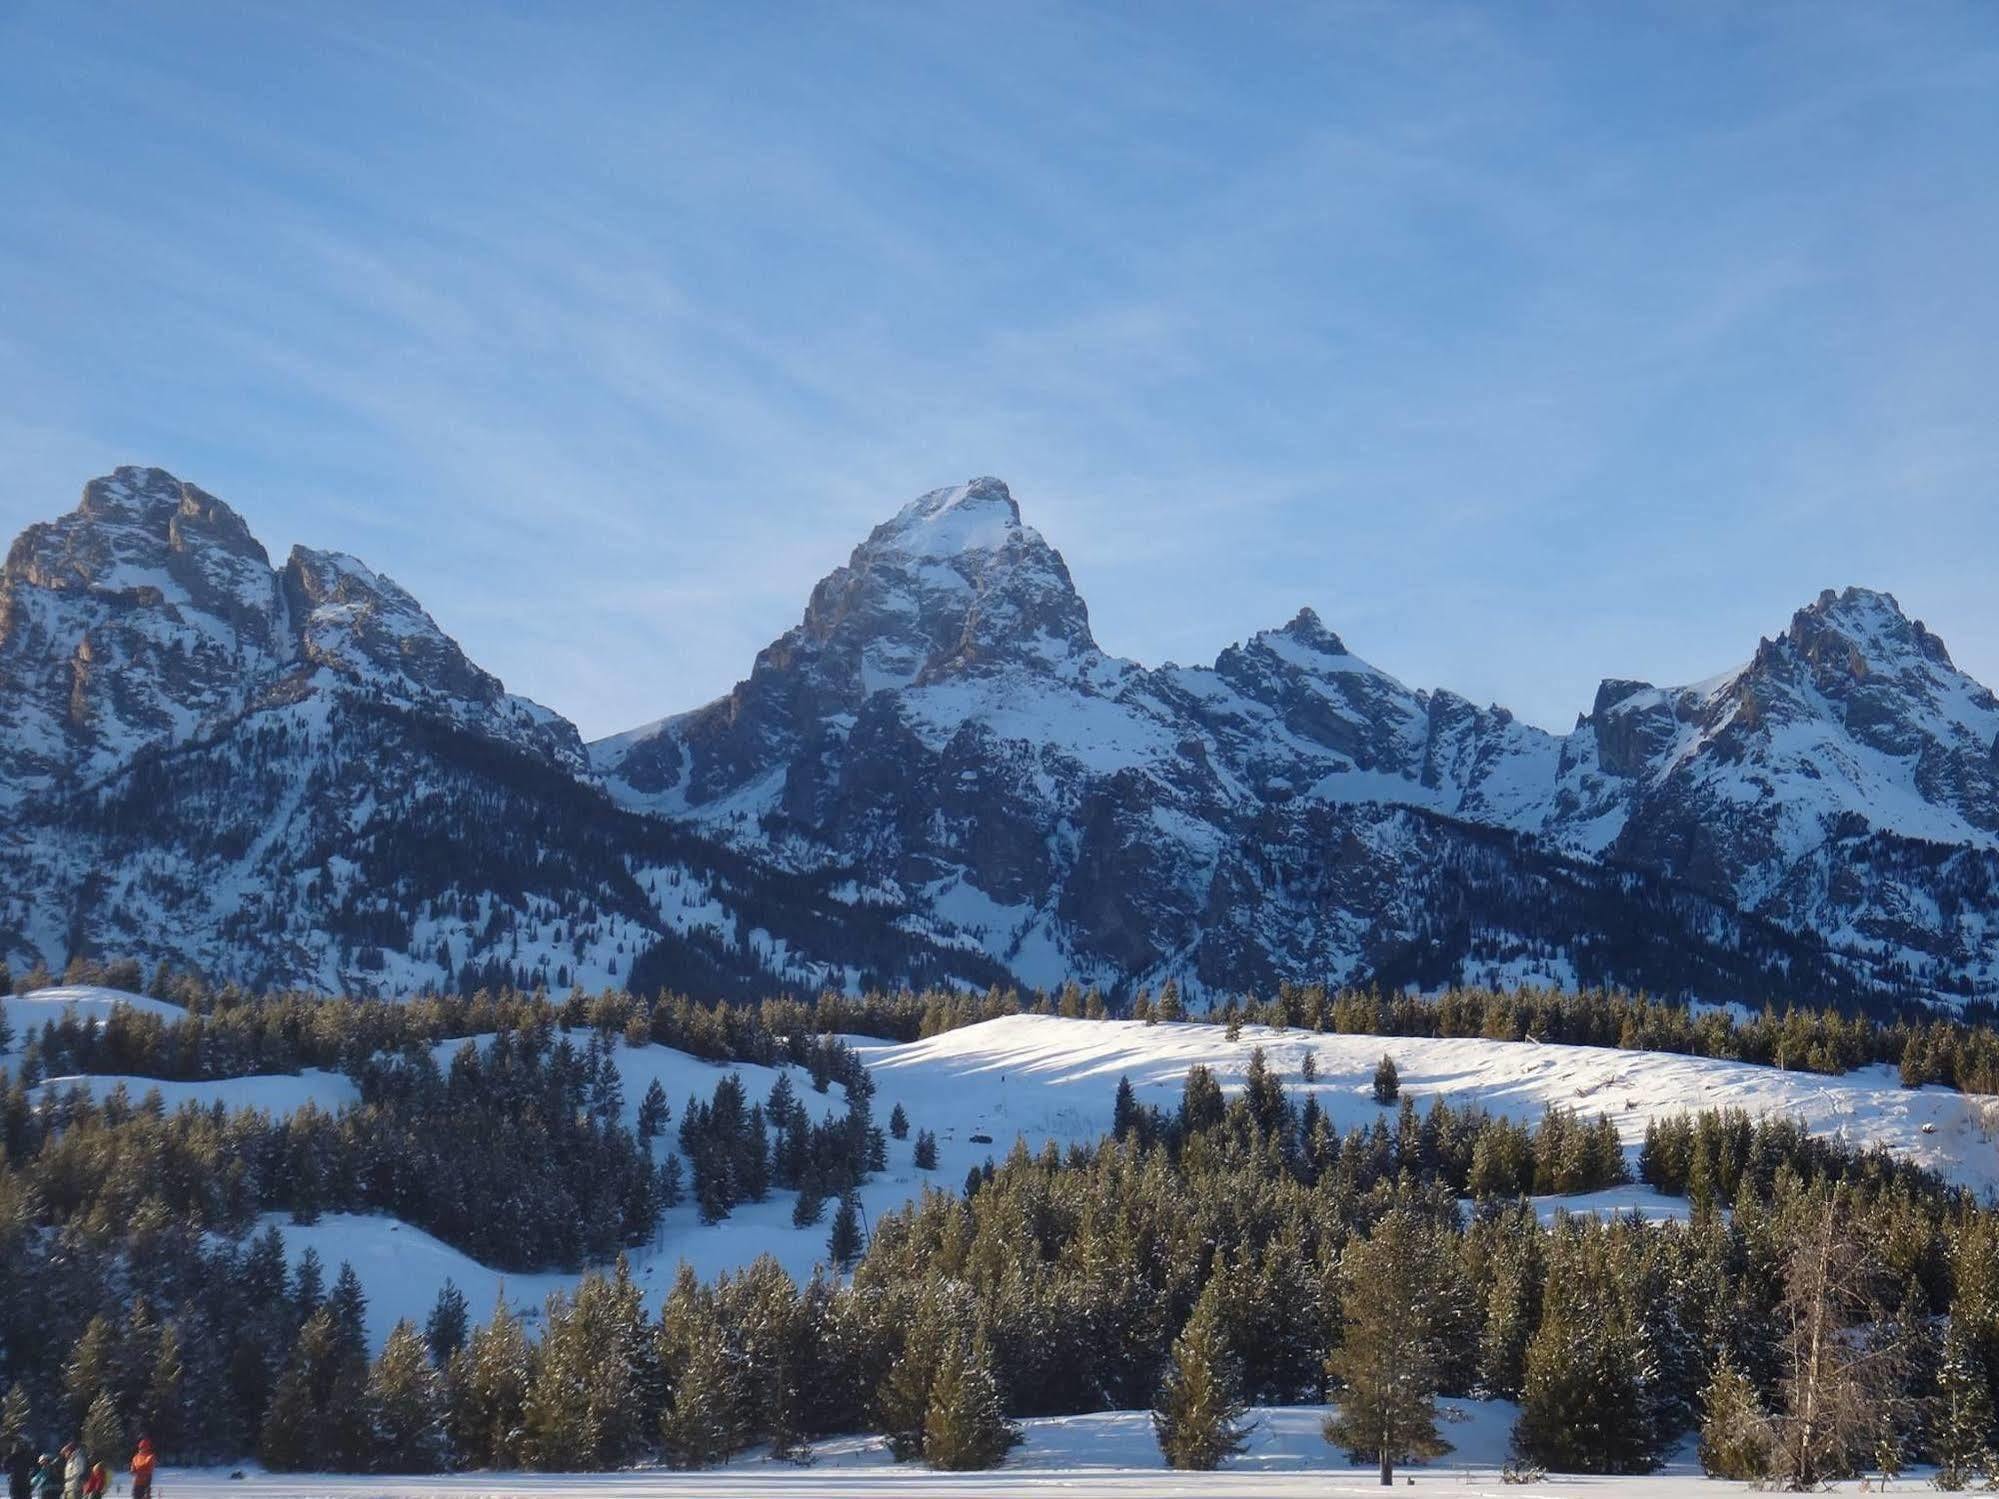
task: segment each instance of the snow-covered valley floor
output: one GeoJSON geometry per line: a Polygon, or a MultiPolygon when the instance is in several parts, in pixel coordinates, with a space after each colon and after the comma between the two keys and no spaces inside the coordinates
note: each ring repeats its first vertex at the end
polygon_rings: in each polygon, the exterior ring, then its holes
{"type": "MultiPolygon", "coordinates": [[[[1319,1437],[1323,1406],[1257,1410],[1250,1449],[1218,1473],[1176,1473],[1162,1467],[1146,1412],[1119,1412],[1025,1421],[1022,1441],[1003,1470],[953,1475],[891,1462],[880,1438],[845,1438],[819,1443],[811,1467],[771,1464],[749,1456],[715,1471],[680,1473],[654,1469],[599,1476],[484,1473],[414,1478],[249,1473],[232,1483],[223,1469],[169,1473],[158,1489],[163,1499],[190,1493],[242,1494],[247,1499],[496,1499],[516,1495],[547,1499],[621,1499],[679,1495],[848,1499],[1061,1495],[1071,1499],[1135,1499],[1139,1496],[1262,1499],[1381,1493],[1374,1470],[1353,1466],[1319,1437]]],[[[1646,1477],[1552,1477],[1527,1489],[1505,1483],[1501,1474],[1515,1408],[1509,1404],[1446,1401],[1445,1409],[1461,1418],[1444,1428],[1458,1450],[1427,1467],[1398,1471],[1395,1492],[1422,1495],[1486,1496],[1529,1494],[1596,1499],[1631,1493],[1643,1499],[1684,1499],[1745,1493],[1746,1485],[1705,1479],[1688,1457],[1646,1477]]],[[[1931,1491],[1919,1477],[1898,1479],[1888,1492],[1931,1491]]]]}

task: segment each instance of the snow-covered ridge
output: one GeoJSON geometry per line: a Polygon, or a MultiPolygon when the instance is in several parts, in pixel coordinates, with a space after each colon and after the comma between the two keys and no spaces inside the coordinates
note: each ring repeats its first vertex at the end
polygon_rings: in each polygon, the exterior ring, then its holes
{"type": "MultiPolygon", "coordinates": [[[[1310,610],[1221,652],[1212,666],[1144,666],[1099,652],[1067,570],[996,479],[924,494],[879,528],[815,589],[801,624],[771,645],[728,698],[593,744],[593,762],[626,806],[691,823],[757,857],[800,869],[837,868],[911,893],[911,920],[967,935],[1027,983],[1183,981],[1196,991],[1368,974],[1367,950],[1422,940],[1406,914],[1358,878],[1329,949],[1271,942],[1249,910],[1294,897],[1270,882],[1272,866],[1321,864],[1320,845],[1344,846],[1386,873],[1410,850],[1383,810],[1401,808],[1520,836],[1533,852],[1675,880],[1813,946],[1830,937],[1830,962],[1869,987],[1920,997],[1999,992],[1999,929],[1938,886],[1962,887],[1965,870],[1939,877],[1857,839],[1924,840],[1984,861],[1972,881],[1999,880],[1999,706],[1891,596],[1857,588],[1823,595],[1742,665],[1687,688],[1608,680],[1572,732],[1556,736],[1444,690],[1412,689],[1357,655],[1310,610]],[[1001,914],[967,933],[959,907],[1001,914]]],[[[1535,971],[1558,981],[1575,966],[1559,952],[1535,971]]],[[[1327,914],[1323,898],[1286,925],[1300,931],[1327,914]]],[[[1633,986],[1666,987],[1655,973],[1617,975],[1633,986]]]]}

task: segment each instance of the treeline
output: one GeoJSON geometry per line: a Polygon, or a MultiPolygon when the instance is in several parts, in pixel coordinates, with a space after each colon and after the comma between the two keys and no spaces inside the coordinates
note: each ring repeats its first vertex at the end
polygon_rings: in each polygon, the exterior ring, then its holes
{"type": "Polygon", "coordinates": [[[845,1085],[866,1074],[853,1053],[830,1038],[846,1033],[909,1040],[1019,1010],[1016,1001],[1003,995],[915,994],[825,995],[813,1003],[778,998],[751,1005],[694,1002],[680,995],[645,1001],[621,990],[551,999],[545,992],[512,990],[396,1001],[323,998],[295,992],[258,997],[230,989],[210,992],[191,976],[161,975],[148,993],[185,1009],[179,1016],[119,1005],[102,1022],[66,1012],[24,1032],[13,1074],[31,1084],[44,1077],[76,1074],[127,1074],[180,1082],[296,1072],[308,1068],[353,1071],[373,1056],[503,1031],[525,1034],[588,1031],[635,1046],[661,1044],[708,1061],[800,1066],[845,1085]]]}
{"type": "MultiPolygon", "coordinates": [[[[667,1045],[710,1060],[810,1065],[810,1038],[847,1033],[905,1042],[1019,1012],[1099,1019],[1120,1013],[1099,991],[1071,984],[1024,997],[1015,990],[825,993],[812,1002],[779,997],[755,1003],[697,1002],[673,993],[650,999],[617,989],[551,1000],[545,991],[506,987],[399,1002],[324,998],[300,993],[253,996],[229,985],[212,991],[197,975],[160,968],[142,986],[147,994],[179,1005],[189,1013],[176,1019],[126,1010],[101,1027],[79,1020],[52,1020],[23,1038],[25,1066],[37,1077],[84,1070],[188,1080],[345,1066],[372,1052],[548,1023],[667,1045]]],[[[1905,1086],[1939,1084],[1967,1092],[1999,1093],[1999,1032],[1985,1019],[1907,1018],[1885,1021],[1829,1009],[1767,1007],[1755,1014],[1682,1005],[1611,990],[1453,988],[1432,996],[1282,983],[1272,998],[1232,998],[1197,1014],[1170,981],[1156,994],[1142,990],[1121,1010],[1137,1020],[1251,1024],[1343,1034],[1526,1041],[1693,1055],[1832,1075],[1871,1065],[1896,1065],[1905,1086]]],[[[77,960],[63,980],[137,991],[142,985],[137,963],[77,960]]],[[[22,980],[23,990],[55,982],[40,971],[22,980]]],[[[0,965],[0,993],[13,983],[0,965]]]]}
{"type": "MultiPolygon", "coordinates": [[[[331,1112],[308,1102],[286,1117],[189,1104],[169,1113],[154,1092],[135,1102],[121,1084],[98,1099],[80,1084],[38,1104],[18,1081],[0,1099],[5,1175],[32,1205],[36,1226],[74,1225],[114,1235],[151,1207],[201,1230],[240,1232],[262,1212],[280,1211],[309,1223],[325,1212],[385,1212],[412,1223],[489,1265],[508,1270],[573,1269],[648,1241],[683,1188],[678,1158],[655,1161],[652,1142],[671,1117],[664,1100],[647,1099],[629,1129],[614,1042],[591,1030],[584,1044],[539,1025],[461,1044],[442,1068],[426,1047],[367,1057],[352,1069],[360,1100],[331,1112]]],[[[811,1045],[823,1078],[847,1077],[844,1116],[826,1125],[810,1125],[782,1077],[773,1142],[761,1104],[745,1115],[739,1106],[691,1105],[688,1117],[713,1119],[689,1160],[705,1211],[716,1217],[772,1177],[813,1182],[827,1195],[849,1190],[882,1154],[870,1117],[871,1080],[845,1047],[830,1038],[811,1045]],[[737,1139],[737,1123],[754,1139],[759,1166],[723,1176],[710,1168],[718,1144],[737,1160],[750,1142],[737,1139]]],[[[740,1099],[741,1083],[731,1076],[717,1085],[717,1100],[740,1099]]]]}
{"type": "Polygon", "coordinates": [[[1830,1009],[1768,1007],[1743,1019],[1730,1009],[1690,1007],[1611,990],[1452,988],[1434,996],[1283,984],[1273,999],[1233,999],[1193,1016],[1171,982],[1156,995],[1141,991],[1131,1003],[1133,1017],[1158,1021],[1193,1019],[1232,1025],[1253,1024],[1343,1034],[1526,1041],[1693,1055],[1833,1075],[1872,1065],[1897,1065],[1905,1087],[1936,1083],[1968,1092],[1999,1093],[1999,1034],[1986,1018],[1975,1021],[1928,1017],[1883,1021],[1830,1009]]]}

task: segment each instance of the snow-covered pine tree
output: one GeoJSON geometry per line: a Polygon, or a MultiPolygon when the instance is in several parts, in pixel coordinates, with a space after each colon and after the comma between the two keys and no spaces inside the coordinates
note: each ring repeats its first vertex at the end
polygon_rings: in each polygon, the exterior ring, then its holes
{"type": "Polygon", "coordinates": [[[398,1321],[370,1370],[366,1401],[369,1420],[371,1467],[386,1473],[429,1473],[444,1470],[449,1455],[445,1425],[446,1412],[442,1384],[425,1341],[410,1321],[398,1321]]]}
{"type": "Polygon", "coordinates": [[[860,1257],[862,1250],[862,1237],[856,1196],[851,1191],[843,1195],[829,1234],[828,1254],[830,1262],[841,1270],[849,1269],[860,1257]]]}
{"type": "Polygon", "coordinates": [[[1751,1482],[1763,1479],[1771,1465],[1772,1434],[1769,1419],[1753,1384],[1725,1354],[1701,1394],[1702,1413],[1697,1454],[1704,1472],[1711,1477],[1751,1482]]]}
{"type": "Polygon", "coordinates": [[[146,1372],[143,1388],[134,1405],[135,1434],[148,1437],[160,1453],[180,1454],[186,1430],[186,1407],[184,1401],[186,1377],[180,1318],[166,1320],[154,1342],[151,1366],[146,1372]]]}
{"type": "Polygon", "coordinates": [[[1512,1436],[1518,1454],[1547,1469],[1583,1473],[1637,1473],[1651,1471],[1662,1460],[1649,1397],[1651,1362],[1642,1329],[1620,1291],[1618,1268],[1604,1234],[1560,1229],[1549,1245],[1541,1320],[1527,1351],[1522,1382],[1521,1411],[1512,1436]]]}
{"type": "Polygon", "coordinates": [[[1391,1056],[1384,1055],[1374,1073],[1372,1081],[1372,1094],[1376,1103],[1385,1106],[1396,1102],[1400,1093],[1399,1072],[1391,1056]]]}
{"type": "Polygon", "coordinates": [[[932,1383],[923,1422],[923,1457],[932,1468],[949,1471],[981,1470],[999,1466],[1006,1454],[1020,1439],[1019,1428],[1006,1417],[1001,1393],[993,1371],[991,1350],[984,1336],[947,1338],[932,1383]]]}
{"type": "Polygon", "coordinates": [[[0,1399],[0,1453],[11,1454],[17,1445],[25,1443],[32,1445],[35,1434],[31,1401],[23,1385],[18,1380],[10,1385],[4,1397],[0,1399]]]}
{"type": "Polygon", "coordinates": [[[465,1344],[468,1328],[468,1305],[464,1295],[448,1276],[439,1290],[425,1326],[425,1338],[433,1359],[439,1368],[447,1366],[452,1356],[465,1344]]]}
{"type": "Polygon", "coordinates": [[[101,1390],[88,1407],[81,1427],[80,1440],[91,1461],[107,1461],[107,1467],[119,1460],[127,1451],[124,1423],[114,1398],[109,1390],[101,1390]]]}
{"type": "Polygon", "coordinates": [[[1968,1326],[1955,1320],[1944,1338],[1942,1359],[1931,1404],[1930,1424],[1937,1465],[1936,1484],[1939,1489],[1962,1490],[1978,1479],[1999,1475],[1999,1459],[1995,1458],[1995,1415],[1992,1401],[1968,1326]]]}
{"type": "Polygon", "coordinates": [[[684,1359],[671,1373],[670,1391],[660,1423],[660,1435],[667,1458],[676,1467],[691,1469],[711,1467],[725,1460],[739,1447],[741,1394],[733,1354],[723,1330],[704,1300],[693,1321],[680,1334],[684,1342],[684,1359]]]}
{"type": "Polygon", "coordinates": [[[524,1461],[523,1438],[524,1411],[531,1380],[531,1350],[521,1323],[502,1296],[490,1319],[471,1333],[464,1348],[453,1358],[449,1389],[448,1426],[453,1448],[461,1461],[473,1466],[507,1466],[524,1461]]]}

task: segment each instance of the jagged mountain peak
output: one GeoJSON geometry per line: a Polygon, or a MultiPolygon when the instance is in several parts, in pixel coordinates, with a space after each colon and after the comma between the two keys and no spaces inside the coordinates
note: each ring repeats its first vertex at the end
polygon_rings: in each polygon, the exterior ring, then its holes
{"type": "Polygon", "coordinates": [[[1311,649],[1327,655],[1347,655],[1351,654],[1339,635],[1325,626],[1316,610],[1309,606],[1304,606],[1277,632],[1311,649]]]}
{"type": "Polygon", "coordinates": [[[1909,619],[1891,593],[1850,586],[1842,591],[1824,590],[1815,602],[1797,611],[1785,636],[1789,642],[1814,663],[1834,663],[1862,677],[1881,668],[1921,660],[1946,668],[1954,666],[1944,642],[1917,620],[1909,619]]]}
{"type": "Polygon", "coordinates": [[[497,680],[470,663],[408,592],[345,554],[298,547],[278,570],[241,516],[219,498],[161,468],[133,465],[89,481],[75,510],[25,529],[0,573],[0,719],[11,731],[0,747],[0,806],[93,783],[127,765],[141,752],[210,739],[243,716],[335,683],[357,684],[380,700],[443,718],[575,769],[584,764],[575,730],[550,712],[507,695],[497,680]]]}
{"type": "Polygon", "coordinates": [[[893,518],[874,529],[864,546],[926,557],[947,557],[967,552],[985,552],[1005,547],[1017,538],[1039,540],[1038,534],[1023,526],[1018,505],[1003,480],[988,476],[927,492],[903,507],[893,518]]]}
{"type": "Polygon", "coordinates": [[[965,670],[984,670],[1005,662],[1040,662],[1095,654],[1086,608],[1059,553],[1021,519],[1019,507],[1003,481],[988,477],[925,493],[871,532],[846,563],[816,585],[800,626],[765,652],[758,665],[797,665],[801,647],[809,646],[819,666],[837,673],[841,691],[855,705],[883,687],[904,687],[965,670]]]}

